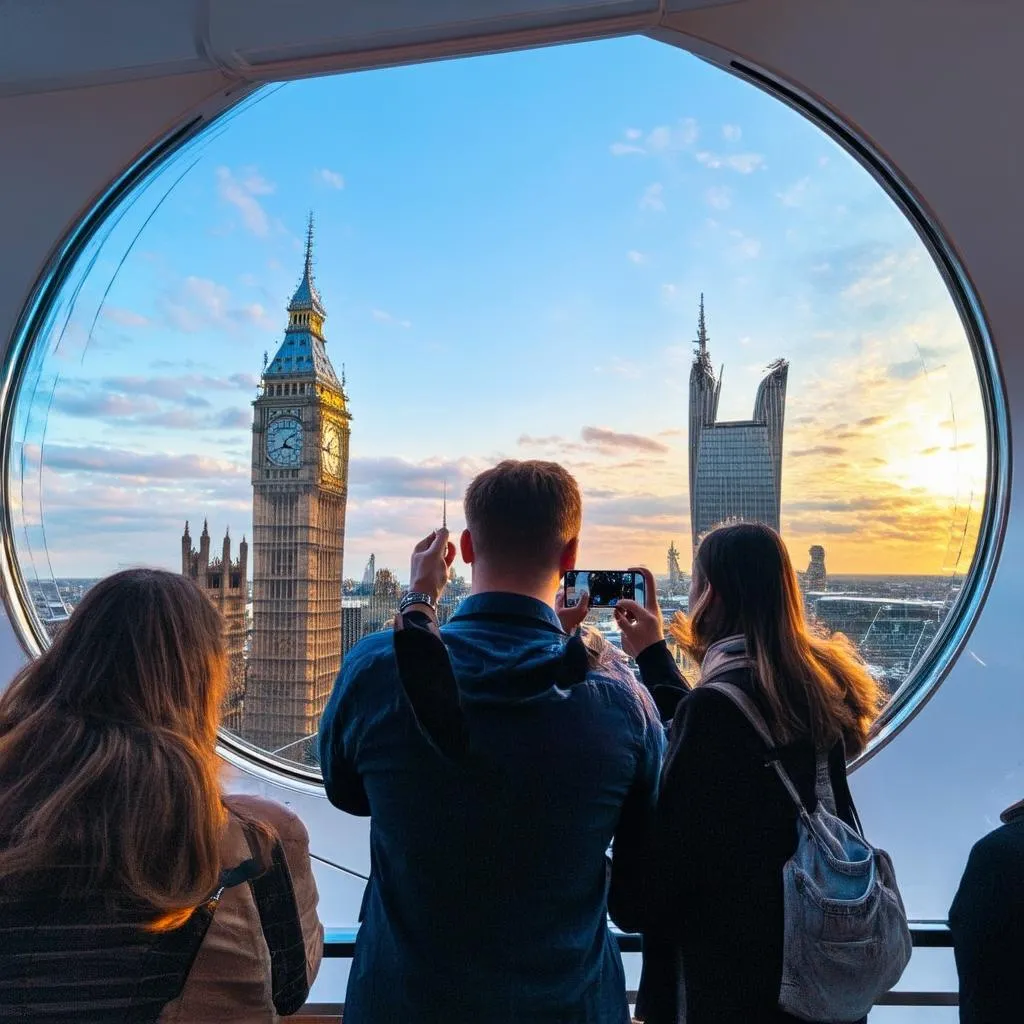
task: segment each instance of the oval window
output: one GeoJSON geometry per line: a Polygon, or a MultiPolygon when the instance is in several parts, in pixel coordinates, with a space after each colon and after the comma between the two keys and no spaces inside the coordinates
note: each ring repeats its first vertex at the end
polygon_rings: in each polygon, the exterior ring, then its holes
{"type": "MultiPolygon", "coordinates": [[[[125,565],[147,563],[190,574],[224,613],[233,670],[223,727],[229,744],[287,770],[316,773],[315,727],[343,656],[360,637],[391,622],[414,542],[441,522],[462,527],[460,495],[475,472],[503,457],[556,459],[577,474],[585,500],[581,563],[600,569],[645,563],[656,572],[664,606],[683,609],[694,537],[720,519],[757,518],[779,527],[800,570],[808,612],[827,629],[845,631],[892,693],[906,693],[958,614],[986,515],[988,436],[978,360],[934,260],[897,206],[862,166],[809,122],[762,92],[690,56],[648,40],[628,39],[304,81],[268,90],[136,185],[71,269],[55,302],[41,313],[18,373],[8,485],[17,565],[40,642],[51,636],[94,580],[125,565]]],[[[441,611],[448,616],[468,587],[469,570],[458,562],[441,611]]]]}

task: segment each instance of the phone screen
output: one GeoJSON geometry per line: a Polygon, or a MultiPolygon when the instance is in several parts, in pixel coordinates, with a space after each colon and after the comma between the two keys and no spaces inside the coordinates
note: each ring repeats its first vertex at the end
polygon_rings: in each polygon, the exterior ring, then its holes
{"type": "Polygon", "coordinates": [[[565,607],[573,607],[578,603],[581,592],[585,590],[589,592],[591,609],[597,610],[614,608],[621,599],[630,599],[645,605],[645,581],[642,574],[630,571],[588,570],[571,570],[564,575],[565,607]]]}

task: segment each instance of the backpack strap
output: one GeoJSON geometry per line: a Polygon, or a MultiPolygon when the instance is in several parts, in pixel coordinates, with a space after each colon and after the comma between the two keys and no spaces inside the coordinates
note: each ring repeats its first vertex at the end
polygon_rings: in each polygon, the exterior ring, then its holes
{"type": "Polygon", "coordinates": [[[818,750],[816,754],[816,767],[815,794],[819,804],[832,815],[837,816],[838,814],[834,791],[831,781],[829,757],[829,752],[818,750]]]}
{"type": "MultiPolygon", "coordinates": [[[[270,865],[261,873],[248,879],[260,919],[261,927],[270,955],[271,963],[271,987],[273,1003],[278,1013],[286,1016],[295,1012],[305,1003],[310,987],[307,970],[304,938],[292,881],[281,839],[274,839],[270,865]]],[[[243,820],[242,826],[255,862],[259,861],[259,849],[250,827],[243,820]]]]}
{"type": "Polygon", "coordinates": [[[712,680],[702,682],[701,686],[717,691],[730,699],[748,721],[768,748],[769,756],[768,762],[774,770],[797,808],[799,813],[813,829],[809,813],[789,775],[774,752],[776,747],[775,741],[760,711],[750,697],[740,688],[730,683],[712,678],[712,680]]]}

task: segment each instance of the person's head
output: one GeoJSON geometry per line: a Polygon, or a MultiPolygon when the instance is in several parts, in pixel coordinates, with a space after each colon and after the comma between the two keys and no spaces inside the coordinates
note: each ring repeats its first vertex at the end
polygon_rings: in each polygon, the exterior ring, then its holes
{"type": "Polygon", "coordinates": [[[220,874],[219,847],[226,814],[221,799],[215,736],[228,673],[221,616],[196,585],[183,576],[152,569],[130,569],[101,580],[85,596],[47,651],[21,671],[0,699],[0,879],[39,877],[56,864],[84,866],[90,884],[149,913],[153,927],[173,927],[213,890],[220,874]]]}
{"type": "Polygon", "coordinates": [[[465,493],[464,506],[467,527],[460,539],[461,557],[492,584],[500,584],[501,588],[531,592],[554,587],[565,572],[574,567],[582,518],[582,500],[576,480],[562,467],[552,462],[507,460],[476,476],[465,493]]]}
{"type": "Polygon", "coordinates": [[[768,526],[754,523],[737,523],[717,527],[702,539],[695,554],[691,578],[689,614],[672,623],[672,633],[694,659],[701,661],[712,644],[728,636],[744,635],[749,655],[757,662],[757,679],[772,712],[774,733],[780,742],[788,742],[809,732],[820,745],[829,745],[842,737],[851,756],[861,750],[882,702],[883,692],[846,638],[839,633],[827,640],[813,633],[806,619],[797,579],[782,538],[768,526]]]}

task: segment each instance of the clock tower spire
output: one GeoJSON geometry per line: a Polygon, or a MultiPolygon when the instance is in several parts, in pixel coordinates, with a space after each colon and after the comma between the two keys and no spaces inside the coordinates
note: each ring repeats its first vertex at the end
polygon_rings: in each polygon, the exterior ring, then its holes
{"type": "Polygon", "coordinates": [[[315,282],[313,216],[309,216],[302,276],[287,309],[288,321],[280,347],[264,368],[258,397],[254,403],[252,462],[253,508],[253,639],[242,734],[247,740],[288,760],[309,762],[320,715],[331,690],[341,659],[341,587],[349,453],[350,416],[345,391],[327,355],[324,322],[328,316],[315,282]]]}

